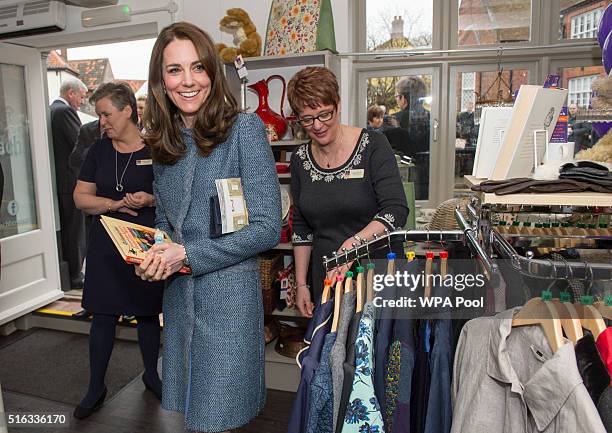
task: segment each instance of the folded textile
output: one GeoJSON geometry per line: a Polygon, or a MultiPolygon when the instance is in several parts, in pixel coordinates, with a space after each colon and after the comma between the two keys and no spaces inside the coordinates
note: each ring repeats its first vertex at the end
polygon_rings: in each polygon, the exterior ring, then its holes
{"type": "Polygon", "coordinates": [[[552,181],[548,180],[536,180],[529,178],[517,178],[513,179],[492,181],[485,181],[477,185],[472,186],[471,190],[497,194],[498,195],[504,195],[518,193],[549,193],[580,192],[591,191],[605,193],[612,193],[612,185],[606,185],[594,180],[579,180],[564,178],[552,181]]]}
{"type": "Polygon", "coordinates": [[[594,183],[607,187],[612,187],[612,172],[606,167],[602,165],[588,161],[583,161],[581,162],[564,164],[559,171],[559,178],[566,179],[573,179],[579,181],[594,183]]]}

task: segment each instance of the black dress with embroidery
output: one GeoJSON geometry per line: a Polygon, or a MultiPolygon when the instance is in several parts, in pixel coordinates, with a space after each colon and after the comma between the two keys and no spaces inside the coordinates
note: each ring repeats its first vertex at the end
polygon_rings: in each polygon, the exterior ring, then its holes
{"type": "MultiPolygon", "coordinates": [[[[395,156],[385,136],[376,132],[370,132],[364,129],[361,133],[351,156],[342,166],[330,169],[321,168],[313,159],[311,143],[302,145],[293,154],[291,160],[291,189],[293,201],[293,229],[292,242],[294,246],[312,246],[309,274],[309,282],[314,299],[318,304],[322,292],[325,270],[321,260],[324,255],[331,257],[331,253],[339,248],[345,240],[353,236],[374,220],[379,221],[390,230],[402,229],[405,225],[408,213],[407,203],[395,156]]],[[[371,258],[384,258],[389,250],[381,250],[371,258]]]]}

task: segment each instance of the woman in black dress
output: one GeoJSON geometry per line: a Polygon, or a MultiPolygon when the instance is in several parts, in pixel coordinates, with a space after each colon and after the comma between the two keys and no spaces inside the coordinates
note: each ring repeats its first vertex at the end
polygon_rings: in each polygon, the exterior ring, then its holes
{"type": "Polygon", "coordinates": [[[292,242],[294,246],[297,292],[296,302],[301,314],[311,318],[314,306],[311,299],[319,302],[325,276],[322,258],[333,251],[352,248],[352,244],[384,233],[385,228],[391,231],[403,228],[406,222],[408,211],[406,199],[394,154],[384,135],[340,123],[340,101],[338,84],[335,76],[329,69],[322,67],[308,67],[298,72],[288,83],[288,97],[292,110],[298,115],[300,124],[308,131],[311,142],[301,146],[291,156],[291,186],[294,209],[292,242]],[[309,279],[312,283],[312,291],[307,283],[309,279]],[[307,277],[310,265],[311,277],[307,277]]]}
{"type": "MultiPolygon", "coordinates": [[[[145,368],[143,379],[145,386],[161,400],[161,382],[157,372],[157,364],[160,342],[159,314],[161,312],[163,284],[144,281],[135,275],[132,266],[125,263],[101,223],[99,218],[95,217],[89,232],[86,271],[82,306],[93,315],[90,333],[90,381],[87,394],[74,411],[75,418],[85,418],[101,406],[106,395],[104,378],[113,347],[116,323],[120,315],[134,315],[137,319],[138,338],[145,368]]],[[[141,138],[137,125],[137,111],[135,97],[130,87],[123,83],[107,83],[101,85],[90,98],[100,119],[100,126],[106,135],[92,146],[81,169],[74,193],[74,201],[78,208],[91,215],[104,215],[147,226],[154,226],[155,204],[152,189],[153,175],[150,151],[141,138]]]]}

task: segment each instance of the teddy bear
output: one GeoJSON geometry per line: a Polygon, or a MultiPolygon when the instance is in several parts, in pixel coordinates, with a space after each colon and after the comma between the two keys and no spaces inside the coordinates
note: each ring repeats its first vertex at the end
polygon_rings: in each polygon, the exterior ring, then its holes
{"type": "Polygon", "coordinates": [[[232,8],[227,10],[226,15],[220,20],[220,28],[222,31],[233,35],[233,42],[236,47],[229,47],[222,43],[217,43],[216,46],[221,58],[226,62],[233,62],[237,55],[241,55],[244,57],[252,57],[261,55],[262,43],[261,37],[257,32],[254,24],[246,11],[240,8],[232,8]]]}

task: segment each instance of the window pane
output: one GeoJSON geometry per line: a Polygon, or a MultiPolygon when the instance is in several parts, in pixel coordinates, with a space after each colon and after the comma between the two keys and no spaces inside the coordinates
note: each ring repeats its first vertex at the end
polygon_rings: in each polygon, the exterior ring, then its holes
{"type": "Polygon", "coordinates": [[[568,89],[568,104],[570,117],[568,123],[568,140],[575,143],[574,148],[575,152],[591,147],[600,138],[589,122],[578,122],[575,117],[576,109],[580,109],[589,108],[591,101],[591,94],[592,82],[599,77],[606,76],[603,66],[578,66],[576,67],[567,67],[561,68],[555,72],[561,76],[561,86],[568,89]]]}
{"type": "Polygon", "coordinates": [[[38,228],[31,156],[26,100],[25,75],[24,67],[14,65],[0,64],[0,163],[4,178],[4,192],[0,206],[0,238],[4,238],[33,230],[38,228]]]}
{"type": "Polygon", "coordinates": [[[366,47],[368,51],[387,51],[406,50],[420,48],[430,48],[432,43],[433,11],[433,0],[420,0],[415,2],[404,0],[366,0],[366,47]]]}
{"type": "Polygon", "coordinates": [[[454,193],[455,197],[467,194],[470,188],[464,183],[463,176],[472,174],[479,129],[479,119],[475,118],[474,111],[474,104],[465,106],[465,83],[473,80],[473,86],[469,90],[472,94],[475,101],[481,100],[496,101],[499,94],[503,100],[510,100],[522,84],[528,84],[528,70],[504,70],[499,79],[497,71],[471,72],[458,73],[456,77],[457,89],[455,108],[456,118],[455,163],[455,178],[454,193]],[[466,77],[471,77],[467,81],[466,77]]]}
{"type": "Polygon", "coordinates": [[[458,29],[458,45],[475,45],[494,44],[504,42],[521,42],[530,40],[531,4],[531,0],[459,0],[458,29]]]}
{"type": "MultiPolygon", "coordinates": [[[[412,165],[400,164],[400,171],[406,188],[414,187],[416,200],[427,200],[429,196],[430,135],[430,113],[432,97],[431,90],[432,75],[409,75],[397,77],[378,77],[367,79],[367,101],[368,107],[375,105],[384,106],[385,113],[383,125],[379,129],[388,139],[396,154],[412,158],[412,165]]],[[[376,125],[367,124],[369,129],[376,125]]]]}
{"type": "Polygon", "coordinates": [[[590,102],[592,81],[598,77],[606,75],[603,66],[590,66],[586,67],[571,67],[561,68],[558,72],[561,76],[561,86],[568,89],[568,104],[576,104],[580,108],[588,108],[590,102]]]}
{"type": "Polygon", "coordinates": [[[603,11],[612,0],[589,1],[581,0],[558,0],[560,4],[559,39],[571,39],[596,38],[600,19],[603,11]]]}

